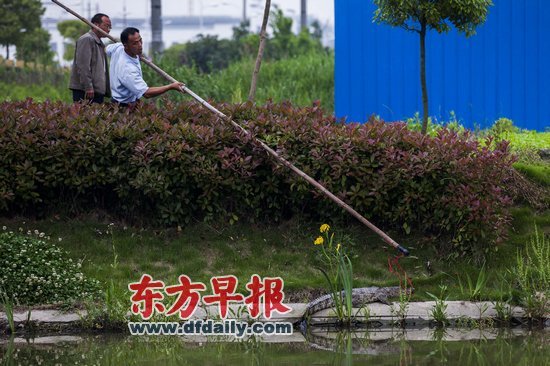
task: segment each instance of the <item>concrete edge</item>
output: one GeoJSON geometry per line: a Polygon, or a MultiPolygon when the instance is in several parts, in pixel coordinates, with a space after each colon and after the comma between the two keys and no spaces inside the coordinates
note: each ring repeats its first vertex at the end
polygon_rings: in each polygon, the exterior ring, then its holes
{"type": "MultiPolygon", "coordinates": [[[[426,302],[409,302],[403,315],[399,311],[399,303],[395,302],[390,305],[379,303],[371,303],[362,308],[354,308],[353,313],[357,322],[377,322],[383,325],[390,325],[398,321],[407,325],[419,325],[434,322],[431,312],[435,305],[434,300],[426,302]]],[[[493,302],[445,301],[447,319],[452,322],[458,322],[462,320],[473,320],[496,319],[498,315],[493,302]]],[[[288,314],[282,314],[276,313],[269,319],[262,317],[253,320],[248,313],[244,305],[230,305],[226,320],[235,319],[243,321],[276,322],[287,322],[296,323],[302,320],[307,307],[306,303],[287,303],[292,310],[288,314]]],[[[30,322],[40,325],[46,324],[55,325],[73,325],[83,320],[87,314],[84,310],[69,312],[65,312],[58,310],[31,310],[30,322]]],[[[326,309],[312,315],[308,322],[313,325],[328,324],[333,324],[338,321],[334,309],[326,309]]],[[[198,307],[191,318],[192,320],[221,319],[216,306],[198,307]]],[[[512,318],[519,319],[524,318],[526,314],[521,307],[511,307],[510,312],[512,318]]],[[[19,325],[27,322],[28,312],[18,312],[14,314],[14,322],[19,325]]],[[[5,312],[0,312],[0,331],[8,326],[5,312]]]]}

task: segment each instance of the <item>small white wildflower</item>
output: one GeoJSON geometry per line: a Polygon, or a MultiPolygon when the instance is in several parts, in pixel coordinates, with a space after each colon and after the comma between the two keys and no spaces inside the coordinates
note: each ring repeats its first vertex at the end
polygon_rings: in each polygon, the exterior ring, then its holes
{"type": "Polygon", "coordinates": [[[61,242],[62,240],[62,238],[60,237],[58,237],[58,242],[61,242]]]}

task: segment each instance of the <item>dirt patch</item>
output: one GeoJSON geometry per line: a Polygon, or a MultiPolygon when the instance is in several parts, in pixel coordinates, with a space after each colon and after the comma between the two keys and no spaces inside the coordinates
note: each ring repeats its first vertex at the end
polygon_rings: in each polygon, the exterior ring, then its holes
{"type": "Polygon", "coordinates": [[[157,262],[150,263],[153,267],[161,269],[166,270],[171,273],[175,271],[175,267],[171,264],[167,262],[163,262],[157,261],[157,262]]]}

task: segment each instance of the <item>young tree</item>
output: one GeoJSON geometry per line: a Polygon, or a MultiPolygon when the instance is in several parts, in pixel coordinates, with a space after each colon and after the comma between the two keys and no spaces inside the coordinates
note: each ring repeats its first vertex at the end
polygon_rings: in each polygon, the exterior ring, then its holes
{"type": "Polygon", "coordinates": [[[71,42],[65,43],[65,49],[63,57],[65,60],[70,61],[74,58],[75,45],[78,38],[84,34],[89,30],[89,26],[79,20],[65,20],[57,23],[58,30],[62,36],[71,42]]]}
{"type": "Polygon", "coordinates": [[[24,32],[30,32],[40,27],[41,23],[40,16],[44,13],[45,9],[43,8],[40,0],[0,0],[0,44],[6,47],[6,59],[9,59],[9,46],[18,44],[22,37],[24,32]]]}
{"type": "Polygon", "coordinates": [[[434,29],[439,33],[450,31],[450,23],[459,31],[464,33],[468,37],[474,34],[477,26],[485,22],[489,7],[493,5],[492,0],[373,0],[378,9],[374,12],[374,20],[380,23],[386,23],[393,26],[401,27],[409,31],[418,32],[420,40],[420,76],[422,92],[423,116],[422,133],[426,134],[428,121],[428,92],[426,83],[425,60],[425,42],[427,30],[434,29]]]}
{"type": "Polygon", "coordinates": [[[264,51],[266,39],[266,29],[268,21],[270,10],[271,4],[271,0],[266,0],[262,25],[260,33],[260,40],[259,47],[251,82],[251,87],[249,92],[248,101],[254,101],[256,92],[258,75],[260,69],[264,51]]]}

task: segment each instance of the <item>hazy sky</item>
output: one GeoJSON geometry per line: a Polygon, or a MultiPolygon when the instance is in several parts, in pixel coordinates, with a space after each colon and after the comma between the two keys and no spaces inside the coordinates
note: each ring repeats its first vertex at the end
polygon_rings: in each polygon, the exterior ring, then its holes
{"type": "MultiPolygon", "coordinates": [[[[87,17],[90,8],[92,15],[98,10],[112,17],[123,17],[125,7],[127,18],[140,18],[147,17],[150,13],[150,0],[60,0],[60,2],[87,17]]],[[[162,15],[189,15],[191,10],[195,16],[203,15],[229,15],[241,17],[243,12],[243,0],[162,0],[162,15]]],[[[308,0],[308,14],[319,19],[322,25],[334,25],[334,0],[308,0]]],[[[280,7],[287,16],[299,17],[301,0],[271,0],[272,6],[276,5],[280,7]]],[[[263,0],[247,0],[247,17],[261,20],[265,3],[263,0]]],[[[46,16],[57,18],[66,16],[60,8],[48,0],[41,1],[46,7],[47,11],[46,16]]]]}

